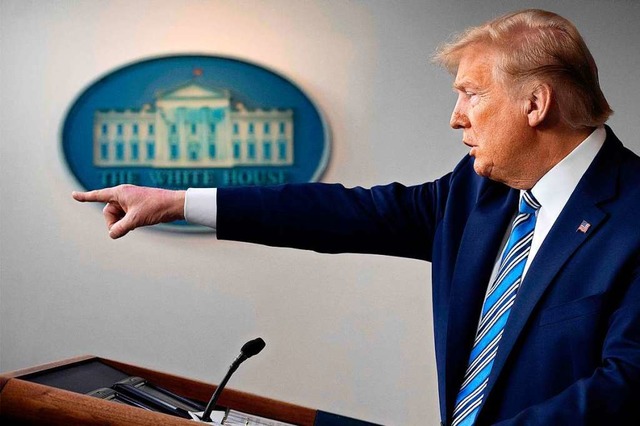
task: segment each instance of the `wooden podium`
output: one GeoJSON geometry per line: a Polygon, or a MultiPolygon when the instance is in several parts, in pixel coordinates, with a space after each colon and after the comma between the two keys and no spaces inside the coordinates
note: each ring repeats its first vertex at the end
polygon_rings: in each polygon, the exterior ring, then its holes
{"type": "MultiPolygon", "coordinates": [[[[0,424],[95,425],[182,425],[187,426],[197,424],[192,421],[109,401],[86,395],[90,388],[108,387],[112,384],[100,383],[109,380],[108,375],[138,376],[183,397],[206,403],[217,387],[213,385],[96,356],[82,356],[0,375],[0,424]],[[77,383],[73,385],[57,385],[72,382],[77,383]],[[79,391],[75,388],[86,388],[79,391]]],[[[218,405],[223,407],[266,418],[297,425],[312,426],[363,426],[372,424],[366,422],[226,388],[221,394],[218,405]]]]}

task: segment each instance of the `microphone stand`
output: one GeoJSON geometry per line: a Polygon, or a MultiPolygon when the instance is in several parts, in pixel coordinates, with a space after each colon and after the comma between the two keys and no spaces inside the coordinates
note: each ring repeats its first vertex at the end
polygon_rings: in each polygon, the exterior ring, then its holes
{"type": "Polygon", "coordinates": [[[234,360],[221,383],[219,384],[206,407],[200,419],[205,422],[211,422],[211,414],[219,397],[231,376],[237,369],[242,362],[260,352],[265,346],[265,342],[261,338],[257,338],[246,343],[242,347],[240,355],[234,360]]]}
{"type": "Polygon", "coordinates": [[[227,373],[220,384],[217,387],[205,409],[202,415],[201,420],[207,422],[212,422],[210,417],[212,412],[215,407],[216,403],[220,396],[224,388],[229,380],[231,376],[237,369],[242,361],[243,361],[247,358],[245,356],[243,360],[243,355],[240,355],[231,365],[227,373]]]}

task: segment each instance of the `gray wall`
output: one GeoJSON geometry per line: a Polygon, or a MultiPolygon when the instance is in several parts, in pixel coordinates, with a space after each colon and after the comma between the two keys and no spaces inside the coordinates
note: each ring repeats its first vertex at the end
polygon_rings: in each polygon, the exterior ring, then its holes
{"type": "MultiPolygon", "coordinates": [[[[325,114],[333,134],[333,151],[324,181],[367,186],[396,180],[409,184],[433,179],[449,171],[465,152],[459,134],[447,126],[454,99],[449,75],[428,62],[433,49],[453,32],[523,6],[521,1],[432,0],[428,1],[42,1],[0,0],[0,370],[6,371],[81,354],[95,354],[212,382],[219,382],[243,342],[261,335],[268,345],[265,351],[242,367],[230,382],[230,387],[386,424],[435,424],[438,417],[428,263],[376,256],[330,255],[217,241],[212,234],[189,235],[149,229],[138,230],[120,241],[108,239],[99,206],[75,204],[69,193],[80,188],[66,167],[60,149],[60,126],[69,107],[79,93],[108,71],[146,57],[179,53],[227,54],[261,64],[290,78],[313,98],[325,114]]],[[[600,66],[602,86],[616,112],[610,123],[624,143],[640,153],[638,134],[640,3],[635,1],[531,1],[525,6],[550,8],[577,23],[600,66]]]]}

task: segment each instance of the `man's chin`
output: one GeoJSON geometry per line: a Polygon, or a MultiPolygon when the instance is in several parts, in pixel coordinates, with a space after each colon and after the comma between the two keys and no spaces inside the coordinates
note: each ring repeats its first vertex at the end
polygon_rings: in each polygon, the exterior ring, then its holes
{"type": "Polygon", "coordinates": [[[482,162],[477,159],[474,159],[474,170],[476,174],[482,177],[489,178],[491,178],[491,173],[492,167],[482,162]]]}

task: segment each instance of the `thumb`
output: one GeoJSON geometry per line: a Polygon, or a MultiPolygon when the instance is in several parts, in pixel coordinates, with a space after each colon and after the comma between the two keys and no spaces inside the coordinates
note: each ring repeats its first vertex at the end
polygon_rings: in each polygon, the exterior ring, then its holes
{"type": "Polygon", "coordinates": [[[109,229],[109,234],[110,238],[115,239],[121,238],[134,229],[136,229],[131,217],[130,211],[121,219],[113,224],[109,229]]]}

